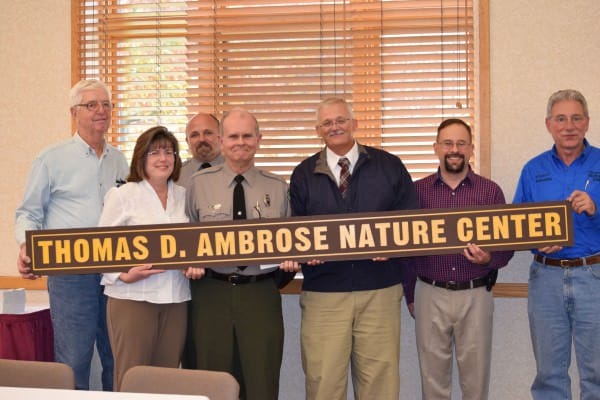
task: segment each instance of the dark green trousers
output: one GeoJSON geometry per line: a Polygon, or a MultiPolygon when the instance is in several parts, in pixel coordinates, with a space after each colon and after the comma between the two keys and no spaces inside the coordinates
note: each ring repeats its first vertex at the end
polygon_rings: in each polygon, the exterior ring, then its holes
{"type": "Polygon", "coordinates": [[[233,286],[227,282],[205,277],[191,282],[192,298],[190,314],[196,358],[196,368],[230,372],[238,381],[241,388],[241,398],[248,400],[269,400],[278,398],[280,370],[282,360],[284,335],[281,302],[281,297],[274,281],[270,279],[233,286]]]}

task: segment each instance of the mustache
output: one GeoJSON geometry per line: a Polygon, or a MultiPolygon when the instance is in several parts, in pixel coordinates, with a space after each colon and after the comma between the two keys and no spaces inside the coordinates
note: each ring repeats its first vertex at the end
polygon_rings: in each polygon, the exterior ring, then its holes
{"type": "Polygon", "coordinates": [[[445,155],[445,159],[448,159],[452,157],[458,157],[464,160],[465,158],[465,156],[463,154],[459,153],[449,153],[445,155]]]}
{"type": "Polygon", "coordinates": [[[332,136],[340,134],[343,134],[345,131],[341,129],[337,129],[337,130],[330,131],[328,134],[328,136],[332,136]]]}
{"type": "Polygon", "coordinates": [[[212,147],[208,142],[204,141],[203,141],[199,143],[198,143],[196,147],[198,149],[199,149],[203,147],[212,148],[212,147]]]}

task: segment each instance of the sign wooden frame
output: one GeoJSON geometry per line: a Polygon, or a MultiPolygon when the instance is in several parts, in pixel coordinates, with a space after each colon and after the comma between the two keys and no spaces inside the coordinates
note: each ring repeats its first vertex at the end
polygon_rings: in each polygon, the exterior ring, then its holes
{"type": "Polygon", "coordinates": [[[33,274],[43,275],[125,271],[136,265],[150,264],[163,269],[183,269],[189,266],[217,267],[260,264],[277,264],[284,260],[303,262],[313,259],[328,260],[348,260],[381,257],[399,257],[456,253],[462,252],[467,243],[475,243],[486,250],[523,250],[552,245],[573,245],[572,209],[566,201],[447,209],[424,209],[400,211],[328,215],[274,219],[260,219],[198,223],[41,230],[27,232],[27,251],[31,258],[33,274]]]}

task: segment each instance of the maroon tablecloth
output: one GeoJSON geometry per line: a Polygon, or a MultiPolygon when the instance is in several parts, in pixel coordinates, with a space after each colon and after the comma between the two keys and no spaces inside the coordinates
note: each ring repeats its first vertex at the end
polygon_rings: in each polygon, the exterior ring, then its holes
{"type": "Polygon", "coordinates": [[[53,332],[49,308],[40,311],[24,314],[0,314],[0,358],[5,359],[40,361],[54,361],[53,336],[53,332]]]}

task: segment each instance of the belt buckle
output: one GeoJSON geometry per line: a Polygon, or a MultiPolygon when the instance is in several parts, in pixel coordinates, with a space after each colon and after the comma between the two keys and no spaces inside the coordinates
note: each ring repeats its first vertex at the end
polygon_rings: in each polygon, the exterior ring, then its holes
{"type": "Polygon", "coordinates": [[[235,274],[231,274],[227,276],[227,282],[232,285],[235,286],[238,284],[238,280],[239,276],[235,274]]]}
{"type": "Polygon", "coordinates": [[[455,289],[457,286],[457,282],[455,281],[447,281],[445,285],[445,288],[451,290],[455,290],[455,289]]]}
{"type": "Polygon", "coordinates": [[[566,259],[560,259],[560,265],[562,268],[566,268],[572,266],[569,264],[570,260],[566,259]]]}

